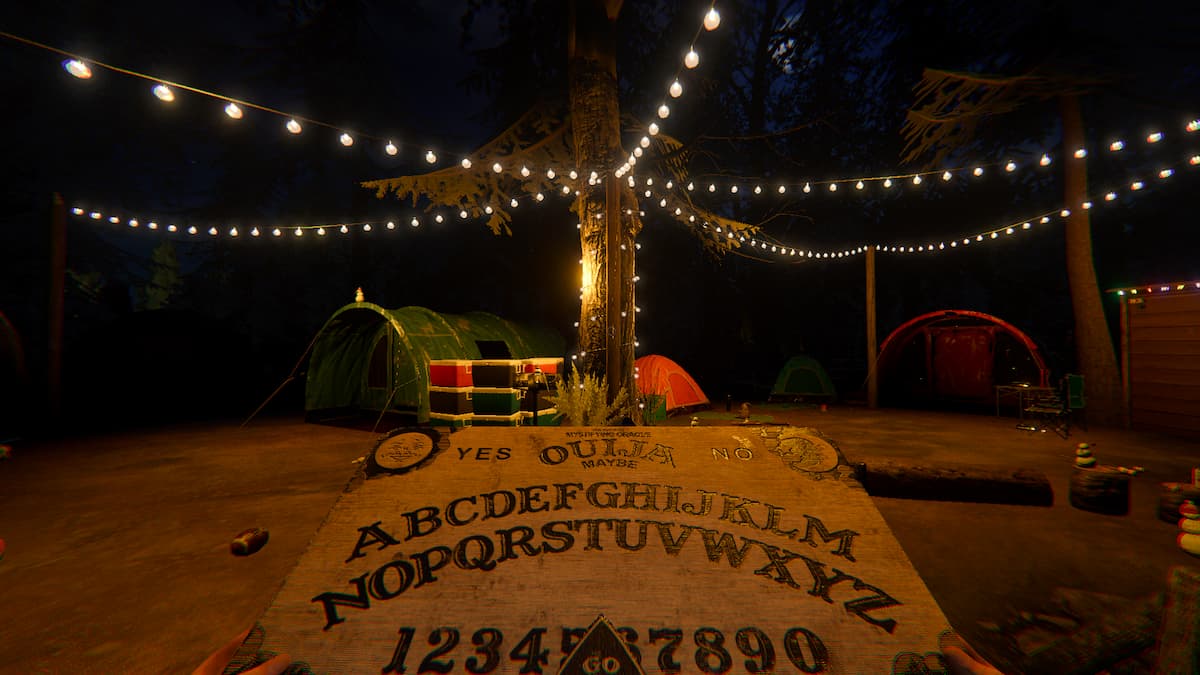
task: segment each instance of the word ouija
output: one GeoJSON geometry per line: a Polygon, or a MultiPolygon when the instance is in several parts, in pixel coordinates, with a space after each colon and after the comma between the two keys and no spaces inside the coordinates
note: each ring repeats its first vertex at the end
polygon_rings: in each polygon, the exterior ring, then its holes
{"type": "MultiPolygon", "coordinates": [[[[452,546],[438,545],[405,556],[397,555],[373,571],[348,580],[353,593],[324,592],[311,599],[322,604],[326,630],[346,620],[338,614],[339,607],[369,610],[372,598],[382,602],[439,580],[438,572],[451,566],[464,570],[488,572],[504,561],[567,552],[580,545],[582,551],[603,551],[606,547],[639,552],[657,538],[668,556],[679,556],[684,548],[703,552],[711,563],[727,560],[731,568],[753,567],[753,573],[791,589],[806,589],[808,594],[833,604],[832,590],[870,592],[841,600],[846,611],[890,633],[897,627],[895,619],[870,616],[868,612],[902,604],[882,590],[834,567],[829,574],[825,563],[761,540],[670,520],[615,518],[568,518],[541,523],[538,529],[523,525],[463,537],[452,546]],[[811,587],[797,580],[797,574],[810,576],[811,587]]],[[[748,498],[703,490],[685,496],[683,487],[629,482],[620,483],[603,481],[589,484],[567,483],[527,486],[456,498],[443,507],[425,506],[401,514],[404,541],[427,536],[448,525],[456,527],[523,514],[574,510],[581,501],[597,509],[704,516],[815,547],[837,541],[831,553],[854,563],[851,545],[858,533],[850,530],[830,531],[818,517],[804,514],[803,537],[800,528],[783,529],[784,509],[748,498]]],[[[359,537],[346,563],[368,555],[363,549],[383,550],[403,543],[378,521],[359,528],[359,537]]]]}

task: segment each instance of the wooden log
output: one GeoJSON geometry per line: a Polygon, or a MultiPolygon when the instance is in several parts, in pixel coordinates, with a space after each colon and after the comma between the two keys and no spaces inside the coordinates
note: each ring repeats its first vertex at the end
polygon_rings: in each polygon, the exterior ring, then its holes
{"type": "Polygon", "coordinates": [[[869,495],[879,497],[1042,506],[1053,506],[1053,490],[1044,472],[1027,469],[1003,469],[966,465],[940,465],[936,466],[912,465],[885,462],[876,464],[858,466],[859,477],[869,495]]]}
{"type": "Polygon", "coordinates": [[[1071,505],[1081,510],[1109,515],[1128,515],[1130,507],[1130,476],[1110,466],[1098,466],[1093,468],[1077,468],[1070,481],[1069,500],[1071,505]]]}
{"type": "Polygon", "coordinates": [[[1181,517],[1178,509],[1186,499],[1200,504],[1200,488],[1187,483],[1166,482],[1160,484],[1162,488],[1158,504],[1157,516],[1160,520],[1175,525],[1181,517]]]}
{"type": "Polygon", "coordinates": [[[1200,673],[1200,570],[1183,567],[1174,567],[1171,572],[1163,618],[1158,637],[1158,657],[1155,673],[1200,673]]]}

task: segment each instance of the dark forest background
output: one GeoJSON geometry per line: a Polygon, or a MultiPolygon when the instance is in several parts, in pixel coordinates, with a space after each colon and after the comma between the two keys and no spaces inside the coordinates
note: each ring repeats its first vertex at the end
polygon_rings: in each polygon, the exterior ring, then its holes
{"type": "MultiPolygon", "coordinates": [[[[483,309],[509,319],[547,324],[572,342],[578,313],[578,236],[564,199],[515,211],[512,236],[494,236],[478,221],[408,228],[408,207],[358,188],[358,181],[424,172],[423,149],[434,146],[445,159],[468,154],[537,102],[565,97],[566,3],[549,0],[471,0],[463,3],[225,0],[205,4],[68,2],[11,3],[0,11],[1,30],[99,60],[395,140],[402,152],[390,158],[373,142],[342,149],[332,133],[312,129],[290,138],[278,117],[250,112],[239,123],[228,119],[214,100],[182,93],[171,107],[150,96],[150,83],[101,70],[88,82],[67,76],[54,53],[0,39],[3,133],[0,151],[0,309],[22,340],[25,372],[6,375],[0,430],[36,432],[45,378],[50,206],[53,193],[81,208],[201,226],[239,226],[396,219],[398,231],[263,239],[170,235],[72,217],[68,220],[63,427],[141,424],[248,414],[287,376],[325,320],[362,286],[369,300],[386,307],[418,305],[449,314],[483,309]]],[[[808,2],[732,0],[718,3],[723,25],[698,39],[702,60],[664,129],[697,151],[690,170],[698,183],[814,180],[899,173],[932,167],[901,164],[901,127],[925,67],[1011,76],[1049,67],[1090,82],[1083,100],[1092,191],[1146,179],[1148,188],[1092,211],[1095,257],[1101,288],[1200,278],[1195,211],[1200,166],[1158,181],[1158,167],[1200,153],[1200,135],[1182,131],[1200,112],[1200,10],[1188,3],[1122,3],[1114,9],[1083,2],[808,2]],[[1129,144],[1119,155],[1103,149],[1116,137],[1129,144]],[[1167,135],[1158,145],[1143,142],[1153,129],[1167,135]]],[[[638,258],[639,354],[660,353],[685,366],[713,400],[763,398],[787,357],[808,352],[826,365],[844,398],[856,398],[866,375],[863,257],[787,265],[705,253],[693,232],[648,202],[638,258]]],[[[1062,206],[1061,176],[1054,166],[918,188],[818,191],[792,202],[744,197],[707,202],[726,215],[753,222],[772,217],[764,231],[797,247],[840,249],[864,244],[961,238],[1062,206]]],[[[967,309],[995,314],[1035,339],[1056,376],[1073,369],[1072,319],[1060,225],[929,256],[878,256],[878,337],[928,310],[967,309]]],[[[619,23],[621,92],[630,149],[658,105],[709,3],[626,0],[619,23]]],[[[951,167],[1014,158],[1027,167],[1046,151],[1065,162],[1055,102],[1049,101],[981,122],[975,140],[946,160],[951,167]]],[[[274,402],[272,411],[300,411],[304,387],[295,383],[274,402]]]]}

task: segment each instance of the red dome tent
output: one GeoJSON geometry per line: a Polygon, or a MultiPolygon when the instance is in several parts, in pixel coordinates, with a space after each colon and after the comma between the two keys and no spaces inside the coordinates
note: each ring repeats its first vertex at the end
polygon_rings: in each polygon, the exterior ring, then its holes
{"type": "Polygon", "coordinates": [[[638,374],[638,389],[641,395],[656,395],[665,397],[665,412],[669,414],[674,411],[708,405],[709,401],[694,379],[678,364],[666,357],[658,355],[648,355],[637,359],[635,363],[638,374]]]}
{"type": "Polygon", "coordinates": [[[916,405],[940,403],[987,403],[994,400],[994,386],[1003,384],[1024,383],[1037,386],[1048,386],[1049,372],[1035,343],[1023,332],[1008,322],[988,314],[967,310],[942,310],[918,316],[895,329],[883,342],[878,359],[881,402],[893,405],[916,405]]]}

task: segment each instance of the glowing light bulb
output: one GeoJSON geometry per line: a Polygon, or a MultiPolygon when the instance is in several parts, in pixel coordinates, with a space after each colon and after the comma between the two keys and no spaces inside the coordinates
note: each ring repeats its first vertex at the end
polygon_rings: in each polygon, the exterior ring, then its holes
{"type": "Polygon", "coordinates": [[[173,91],[166,85],[161,83],[154,86],[152,90],[153,94],[159,99],[165,102],[173,102],[175,98],[173,91]]]}
{"type": "Polygon", "coordinates": [[[83,209],[78,207],[74,207],[71,211],[73,215],[77,215],[77,216],[85,214],[83,209]]]}
{"type": "Polygon", "coordinates": [[[730,187],[730,191],[732,194],[736,194],[739,190],[738,186],[737,185],[733,185],[730,187]]]}
{"type": "Polygon", "coordinates": [[[148,225],[147,227],[152,230],[157,230],[158,228],[158,224],[157,222],[151,221],[148,225]]]}
{"type": "Polygon", "coordinates": [[[1147,143],[1156,143],[1162,140],[1163,136],[1162,132],[1154,132],[1149,134],[1146,139],[1147,143]]]}
{"type": "Polygon", "coordinates": [[[416,228],[414,227],[419,227],[420,223],[419,219],[417,217],[413,217],[410,221],[410,226],[416,228]]]}
{"type": "Polygon", "coordinates": [[[984,171],[985,170],[981,167],[975,167],[972,172],[974,176],[979,177],[983,175],[984,171]]]}
{"type": "Polygon", "coordinates": [[[92,72],[89,66],[82,61],[75,59],[67,59],[62,62],[62,66],[66,72],[79,79],[88,79],[92,77],[92,72]]]}
{"type": "Polygon", "coordinates": [[[714,7],[705,15],[703,23],[706,30],[711,31],[716,29],[720,24],[720,16],[718,12],[714,7]]]}
{"type": "Polygon", "coordinates": [[[1031,229],[1032,226],[1030,222],[1025,222],[1021,224],[1022,229],[1026,230],[1031,229]]]}
{"type": "Polygon", "coordinates": [[[472,165],[471,159],[467,158],[463,158],[460,163],[463,169],[470,169],[472,165]]]}
{"type": "Polygon", "coordinates": [[[1043,154],[1039,161],[1039,166],[1049,166],[1052,160],[1048,154],[1043,154]]]}
{"type": "Polygon", "coordinates": [[[681,83],[676,79],[669,87],[669,93],[673,98],[677,98],[681,96],[683,91],[681,83]]]}
{"type": "Polygon", "coordinates": [[[302,127],[300,123],[294,119],[289,119],[285,126],[288,131],[293,134],[298,134],[302,132],[302,127]]]}
{"type": "Polygon", "coordinates": [[[502,165],[498,162],[497,162],[492,165],[492,169],[496,174],[502,173],[503,169],[502,165]]]}
{"type": "Polygon", "coordinates": [[[914,185],[918,185],[922,183],[922,177],[919,175],[917,175],[913,177],[912,182],[914,185]]]}
{"type": "Polygon", "coordinates": [[[572,169],[569,173],[568,175],[571,180],[575,180],[578,179],[578,175],[577,171],[572,169]]]}
{"type": "Polygon", "coordinates": [[[494,208],[489,205],[484,207],[484,212],[489,215],[490,215],[494,213],[494,208]]]}
{"type": "Polygon", "coordinates": [[[174,224],[169,224],[167,228],[168,232],[172,232],[173,233],[177,231],[178,227],[174,224]]]}
{"type": "Polygon", "coordinates": [[[665,119],[669,116],[670,112],[669,108],[666,104],[662,104],[658,109],[657,113],[660,118],[665,119]]]}
{"type": "Polygon", "coordinates": [[[648,127],[648,131],[651,136],[654,136],[658,134],[660,130],[659,126],[655,123],[652,122],[648,127]]]}
{"type": "Polygon", "coordinates": [[[295,237],[299,237],[303,236],[304,232],[302,228],[298,227],[294,230],[295,237]]]}
{"type": "Polygon", "coordinates": [[[345,147],[350,147],[354,144],[354,138],[347,133],[343,132],[339,137],[340,143],[345,147]]]}
{"type": "Polygon", "coordinates": [[[1186,128],[1186,132],[1195,132],[1200,130],[1200,119],[1195,119],[1187,123],[1186,128]]]}
{"type": "Polygon", "coordinates": [[[232,102],[230,102],[225,106],[224,111],[227,116],[235,120],[243,118],[243,112],[239,106],[232,102]]]}
{"type": "Polygon", "coordinates": [[[98,212],[90,212],[89,217],[95,220],[98,220],[102,218],[102,214],[98,212]]]}
{"type": "Polygon", "coordinates": [[[344,224],[340,226],[339,231],[344,234],[347,234],[349,231],[349,227],[344,224]]]}
{"type": "Polygon", "coordinates": [[[385,152],[390,156],[395,156],[398,152],[398,148],[392,141],[388,141],[387,145],[385,147],[385,152]]]}
{"type": "Polygon", "coordinates": [[[831,183],[829,186],[829,191],[834,192],[836,192],[838,188],[837,183],[831,183]]]}
{"type": "Polygon", "coordinates": [[[711,184],[708,187],[708,191],[713,194],[716,190],[716,188],[715,184],[711,184]]]}
{"type": "Polygon", "coordinates": [[[129,227],[133,228],[137,228],[139,226],[139,222],[136,218],[131,218],[128,222],[129,227]]]}
{"type": "Polygon", "coordinates": [[[1124,147],[1124,142],[1120,140],[1116,140],[1111,143],[1109,147],[1110,151],[1116,152],[1122,150],[1124,147]]]}
{"type": "Polygon", "coordinates": [[[641,157],[644,153],[642,148],[640,147],[636,147],[633,152],[633,156],[636,158],[641,157]]]}
{"type": "Polygon", "coordinates": [[[802,189],[803,193],[810,193],[811,191],[811,186],[810,184],[806,182],[802,189]]]}
{"type": "Polygon", "coordinates": [[[1104,197],[1106,201],[1113,201],[1117,198],[1117,194],[1114,192],[1108,192],[1104,197]]]}
{"type": "Polygon", "coordinates": [[[943,181],[948,181],[951,179],[952,175],[949,171],[945,171],[942,175],[941,178],[942,176],[943,181]]]}
{"type": "Polygon", "coordinates": [[[893,183],[891,178],[888,178],[884,180],[883,185],[884,188],[889,188],[891,187],[893,183]]]}
{"type": "Polygon", "coordinates": [[[650,145],[650,140],[648,136],[644,136],[640,139],[639,143],[641,147],[646,148],[650,145]]]}
{"type": "Polygon", "coordinates": [[[1169,177],[1173,175],[1174,171],[1168,168],[1169,169],[1164,169],[1159,172],[1159,177],[1164,179],[1169,177]]]}
{"type": "Polygon", "coordinates": [[[1144,183],[1141,181],[1136,181],[1131,184],[1131,189],[1135,191],[1140,190],[1144,187],[1144,183]]]}
{"type": "Polygon", "coordinates": [[[699,63],[699,55],[693,48],[684,56],[684,63],[687,68],[692,69],[696,68],[699,63]]]}
{"type": "Polygon", "coordinates": [[[251,235],[255,237],[257,237],[261,235],[260,231],[257,227],[253,227],[251,231],[251,235]]]}
{"type": "Polygon", "coordinates": [[[1045,224],[1049,222],[1050,218],[1048,216],[1044,216],[1040,219],[1039,223],[1045,224]]]}
{"type": "Polygon", "coordinates": [[[1080,148],[1074,151],[1074,157],[1080,159],[1085,158],[1088,154],[1086,148],[1080,148]]]}
{"type": "Polygon", "coordinates": [[[435,153],[430,149],[425,155],[425,161],[430,164],[433,164],[437,162],[437,158],[435,153]]]}
{"type": "Polygon", "coordinates": [[[467,211],[465,210],[460,210],[459,215],[461,219],[466,219],[469,215],[467,211]]]}
{"type": "Polygon", "coordinates": [[[1005,170],[1008,172],[1014,172],[1017,167],[1016,162],[1008,161],[1005,166],[1005,170]]]}
{"type": "Polygon", "coordinates": [[[510,200],[510,206],[513,208],[517,208],[519,204],[518,200],[515,197],[510,200]]]}
{"type": "Polygon", "coordinates": [[[552,179],[551,180],[555,178],[556,174],[552,168],[546,171],[546,175],[548,179],[552,179]]]}
{"type": "MultiPolygon", "coordinates": [[[[761,194],[762,192],[762,187],[758,185],[757,184],[754,188],[754,193],[757,194],[761,194]]],[[[668,187],[670,187],[669,184],[668,187]]]]}
{"type": "MultiPolygon", "coordinates": [[[[198,230],[195,226],[189,226],[186,231],[189,235],[193,235],[197,234],[198,230]]],[[[275,231],[276,236],[279,236],[279,232],[277,228],[275,231]]]]}
{"type": "Polygon", "coordinates": [[[864,182],[860,180],[854,185],[856,189],[860,190],[864,189],[864,182]]]}
{"type": "Polygon", "coordinates": [[[394,221],[388,221],[386,224],[386,228],[389,230],[395,230],[396,226],[394,221]]]}
{"type": "Polygon", "coordinates": [[[316,231],[319,237],[320,236],[325,236],[327,232],[326,231],[324,227],[318,227],[316,231]]]}

